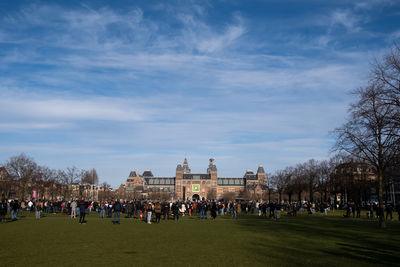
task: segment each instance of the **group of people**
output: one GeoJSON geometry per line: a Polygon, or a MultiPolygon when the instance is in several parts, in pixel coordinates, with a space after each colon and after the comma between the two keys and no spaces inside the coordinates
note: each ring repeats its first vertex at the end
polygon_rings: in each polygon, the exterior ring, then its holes
{"type": "MultiPolygon", "coordinates": [[[[379,211],[377,204],[369,203],[363,206],[352,202],[347,203],[342,206],[336,206],[332,204],[322,203],[298,202],[269,202],[247,201],[209,201],[205,200],[201,201],[145,201],[141,200],[123,201],[118,200],[112,201],[87,201],[83,200],[61,201],[54,202],[46,200],[31,200],[20,202],[16,199],[7,201],[3,198],[0,204],[0,222],[5,222],[8,211],[10,212],[12,221],[18,220],[18,214],[20,210],[26,210],[30,212],[35,212],[35,218],[40,220],[41,212],[54,213],[62,212],[67,214],[72,218],[77,218],[79,215],[79,224],[86,224],[86,214],[93,212],[98,212],[101,219],[105,218],[106,215],[109,218],[114,217],[113,224],[120,224],[120,219],[121,213],[126,214],[126,218],[134,218],[145,221],[149,224],[153,222],[160,223],[161,216],[163,220],[179,220],[185,216],[198,216],[199,220],[214,219],[219,215],[229,214],[233,220],[248,213],[258,214],[258,216],[277,220],[281,219],[281,212],[285,211],[287,215],[296,216],[298,211],[314,214],[318,212],[325,214],[333,209],[343,209],[345,212],[344,217],[349,217],[360,218],[362,209],[367,210],[367,218],[375,218],[384,214],[379,211]]],[[[384,209],[386,212],[386,219],[393,219],[393,213],[397,210],[400,221],[400,213],[399,204],[396,208],[389,204],[384,209]]]]}

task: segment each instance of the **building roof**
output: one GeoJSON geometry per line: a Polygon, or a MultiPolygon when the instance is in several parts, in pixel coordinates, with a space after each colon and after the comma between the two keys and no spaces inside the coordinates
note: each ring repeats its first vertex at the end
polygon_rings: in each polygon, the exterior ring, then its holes
{"type": "Polygon", "coordinates": [[[254,173],[252,170],[247,170],[244,176],[243,177],[244,179],[249,180],[257,180],[257,175],[255,174],[254,173]]]}
{"type": "Polygon", "coordinates": [[[132,170],[129,175],[129,177],[136,177],[137,175],[135,170],[132,170]]]}
{"type": "Polygon", "coordinates": [[[178,162],[176,169],[176,171],[183,171],[183,168],[181,164],[179,163],[178,162]]]}
{"type": "Polygon", "coordinates": [[[209,161],[209,165],[207,169],[207,173],[210,173],[212,170],[213,172],[217,171],[217,166],[216,168],[215,160],[214,158],[210,158],[209,161]]]}
{"type": "Polygon", "coordinates": [[[153,177],[153,175],[151,171],[151,170],[148,169],[144,171],[142,176],[145,177],[153,177]]]}
{"type": "Polygon", "coordinates": [[[260,173],[265,173],[265,171],[262,165],[260,164],[257,170],[257,174],[260,173]]]}
{"type": "Polygon", "coordinates": [[[163,185],[170,186],[175,185],[175,177],[144,177],[144,181],[146,184],[147,185],[163,185]]]}
{"type": "Polygon", "coordinates": [[[245,180],[242,178],[218,178],[218,185],[221,186],[243,186],[245,184],[245,180]]]}
{"type": "Polygon", "coordinates": [[[211,179],[211,178],[210,174],[206,173],[208,174],[185,174],[183,175],[183,179],[200,180],[211,179]]]}

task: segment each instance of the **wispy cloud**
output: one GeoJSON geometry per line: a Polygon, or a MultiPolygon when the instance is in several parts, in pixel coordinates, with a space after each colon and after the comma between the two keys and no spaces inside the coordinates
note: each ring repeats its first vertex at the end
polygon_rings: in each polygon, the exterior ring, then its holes
{"type": "Polygon", "coordinates": [[[145,112],[141,112],[132,107],[130,103],[121,99],[112,98],[95,97],[91,99],[80,99],[38,99],[34,100],[30,99],[16,99],[4,98],[0,100],[0,108],[3,119],[6,114],[26,118],[58,119],[77,120],[115,120],[128,121],[143,120],[145,112]]]}
{"type": "Polygon", "coordinates": [[[159,175],[173,175],[175,164],[186,154],[195,168],[201,171],[206,168],[208,156],[216,156],[221,176],[238,176],[247,168],[255,168],[260,162],[271,170],[312,157],[320,158],[327,157],[331,140],[327,133],[344,120],[347,105],[352,99],[345,93],[361,85],[368,71],[369,59],[385,50],[388,40],[398,39],[398,28],[394,27],[386,32],[370,26],[378,16],[371,11],[376,2],[372,0],[350,4],[334,4],[328,8],[309,7],[311,12],[288,8],[285,14],[271,4],[264,6],[260,1],[260,12],[252,12],[252,8],[240,8],[248,2],[224,3],[224,10],[215,10],[219,2],[183,1],[178,5],[167,2],[149,6],[133,4],[116,8],[117,2],[99,8],[89,4],[75,5],[41,3],[23,5],[0,15],[0,131],[4,137],[0,143],[2,159],[21,152],[29,153],[40,161],[53,163],[60,168],[72,164],[84,167],[97,167],[101,176],[109,178],[114,185],[119,184],[131,168],[152,168],[159,175]],[[368,46],[375,42],[374,49],[368,46]]]}
{"type": "Polygon", "coordinates": [[[342,26],[348,30],[350,32],[357,32],[361,30],[361,28],[359,24],[360,20],[360,18],[354,13],[349,10],[337,10],[332,13],[330,22],[333,26],[337,25],[342,26]]]}

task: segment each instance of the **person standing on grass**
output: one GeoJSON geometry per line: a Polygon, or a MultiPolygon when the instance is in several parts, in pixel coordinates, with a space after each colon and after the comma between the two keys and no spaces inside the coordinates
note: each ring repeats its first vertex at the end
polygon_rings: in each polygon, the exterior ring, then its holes
{"type": "Polygon", "coordinates": [[[211,207],[211,215],[214,220],[216,219],[217,213],[217,207],[215,202],[212,202],[211,207]]]}
{"type": "Polygon", "coordinates": [[[0,203],[0,223],[5,223],[6,221],[5,217],[7,212],[7,205],[6,201],[4,197],[4,194],[0,203]]]}
{"type": "Polygon", "coordinates": [[[116,224],[120,224],[120,213],[122,209],[122,206],[119,200],[116,200],[113,206],[114,218],[114,219],[113,223],[116,224]]]}
{"type": "Polygon", "coordinates": [[[19,208],[18,200],[14,199],[16,200],[12,200],[10,204],[10,208],[12,221],[16,221],[17,219],[18,208],[19,208]]]}
{"type": "Polygon", "coordinates": [[[30,200],[29,199],[28,206],[28,210],[30,213],[33,209],[33,202],[30,200]]]}
{"type": "Polygon", "coordinates": [[[180,218],[176,216],[178,216],[177,214],[177,210],[178,210],[176,202],[174,202],[173,204],[172,202],[171,210],[173,214],[173,220],[179,219],[180,218]]]}
{"type": "Polygon", "coordinates": [[[386,207],[386,221],[388,218],[389,215],[390,217],[390,219],[393,220],[393,210],[391,205],[389,203],[386,207]]]}
{"type": "Polygon", "coordinates": [[[205,219],[206,206],[203,200],[200,204],[198,204],[200,212],[200,220],[205,219]]]}
{"type": "Polygon", "coordinates": [[[241,215],[242,213],[242,204],[239,200],[239,203],[235,203],[237,208],[236,209],[237,213],[237,217],[241,215]]]}
{"type": "Polygon", "coordinates": [[[147,210],[146,208],[147,214],[147,223],[150,224],[151,224],[152,212],[152,206],[150,202],[149,202],[147,206],[147,210]]]}
{"type": "Polygon", "coordinates": [[[399,220],[400,222],[400,201],[397,205],[398,221],[399,220]]]}
{"type": "Polygon", "coordinates": [[[104,219],[105,211],[105,204],[103,200],[100,205],[100,212],[99,217],[100,219],[104,219]]]}
{"type": "Polygon", "coordinates": [[[179,207],[179,211],[182,217],[185,216],[186,208],[186,206],[184,202],[182,202],[182,203],[179,207]]]}
{"type": "Polygon", "coordinates": [[[359,204],[357,202],[356,207],[356,218],[360,218],[361,216],[361,208],[359,204]]]}
{"type": "Polygon", "coordinates": [[[84,224],[86,223],[85,219],[86,211],[86,202],[82,200],[79,203],[79,209],[80,215],[79,222],[80,224],[84,224]]]}
{"type": "Polygon", "coordinates": [[[276,216],[275,219],[278,220],[280,219],[281,213],[281,204],[278,202],[275,206],[275,210],[274,212],[276,216]]]}
{"type": "Polygon", "coordinates": [[[38,201],[35,203],[36,219],[40,219],[40,215],[42,208],[41,202],[39,201],[38,201]]]}
{"type": "Polygon", "coordinates": [[[77,202],[74,200],[73,200],[70,206],[71,208],[71,218],[76,218],[76,214],[77,202]]]}
{"type": "Polygon", "coordinates": [[[163,220],[166,220],[166,217],[169,221],[169,203],[164,201],[162,205],[163,220]]]}
{"type": "Polygon", "coordinates": [[[133,202],[131,201],[129,201],[126,206],[127,213],[127,217],[130,218],[132,217],[133,209],[133,202]]]}
{"type": "Polygon", "coordinates": [[[158,201],[155,205],[154,209],[156,216],[156,223],[160,223],[161,213],[161,205],[158,201]]]}
{"type": "Polygon", "coordinates": [[[232,203],[234,202],[230,203],[230,210],[232,218],[233,219],[237,219],[237,208],[236,203],[232,203]]]}

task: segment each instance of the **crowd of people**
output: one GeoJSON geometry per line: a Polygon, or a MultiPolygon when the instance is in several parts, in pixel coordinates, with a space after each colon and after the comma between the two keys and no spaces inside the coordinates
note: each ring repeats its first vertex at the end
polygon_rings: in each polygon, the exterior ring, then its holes
{"type": "MultiPolygon", "coordinates": [[[[86,224],[86,214],[94,212],[98,213],[100,220],[106,217],[113,218],[113,224],[120,224],[121,213],[127,217],[145,221],[149,224],[153,223],[160,223],[161,220],[174,220],[178,221],[185,216],[197,217],[201,220],[209,220],[216,219],[217,216],[226,215],[230,216],[232,219],[236,219],[249,213],[256,214],[261,217],[279,220],[281,217],[281,212],[285,212],[288,216],[296,216],[298,212],[312,214],[319,213],[327,215],[330,211],[339,209],[344,211],[343,217],[347,217],[360,218],[362,209],[366,211],[366,217],[371,219],[379,217],[384,212],[380,212],[377,204],[372,202],[361,205],[351,202],[341,205],[322,203],[296,202],[271,202],[245,201],[241,200],[231,201],[209,201],[205,200],[199,201],[146,201],[142,200],[122,201],[118,200],[110,201],[87,201],[83,200],[61,201],[37,200],[19,201],[15,198],[7,201],[4,197],[0,203],[0,223],[6,222],[6,216],[9,212],[12,221],[18,220],[18,215],[20,210],[25,210],[29,212],[35,212],[35,218],[40,220],[42,212],[47,213],[65,213],[73,219],[79,217],[79,224],[86,224]]],[[[398,204],[395,208],[390,204],[386,204],[384,210],[387,219],[393,220],[393,213],[397,211],[400,221],[400,210],[398,204]]]]}

